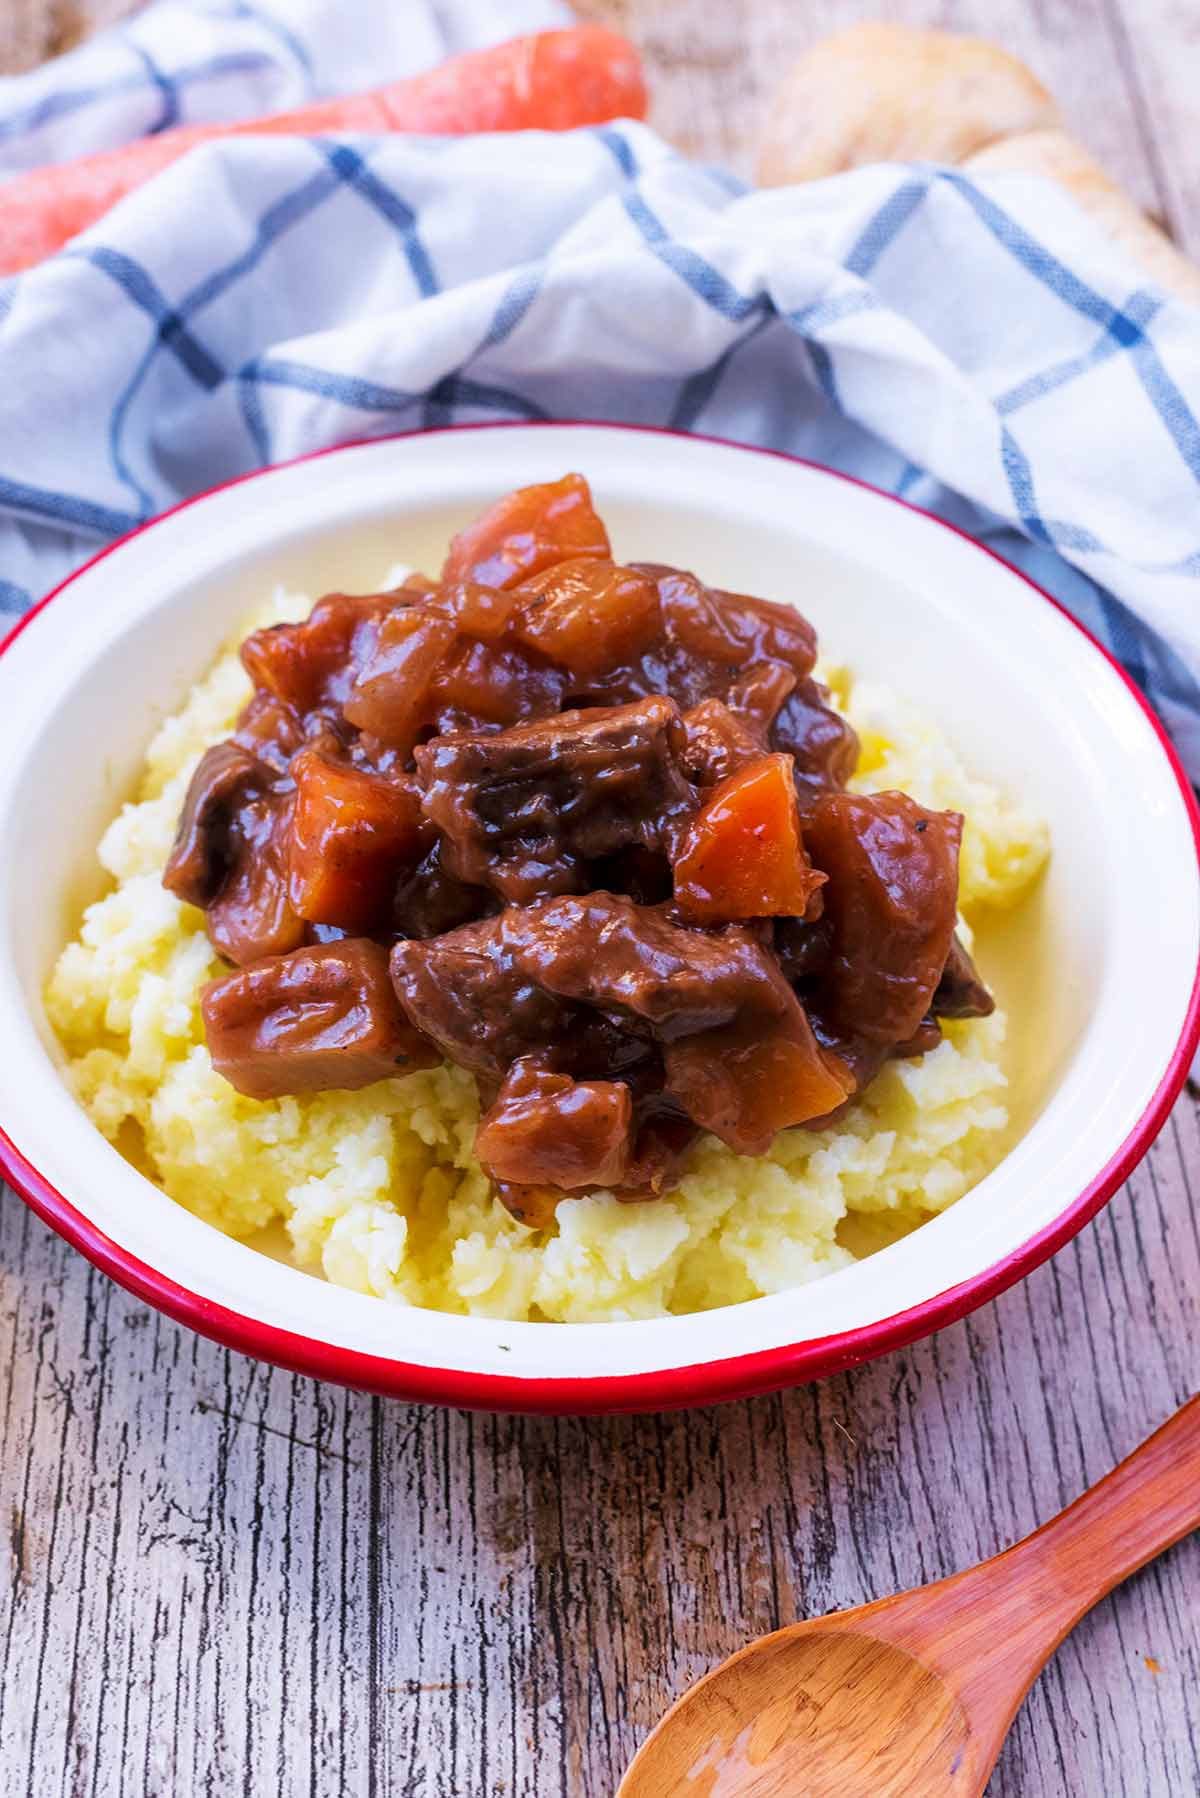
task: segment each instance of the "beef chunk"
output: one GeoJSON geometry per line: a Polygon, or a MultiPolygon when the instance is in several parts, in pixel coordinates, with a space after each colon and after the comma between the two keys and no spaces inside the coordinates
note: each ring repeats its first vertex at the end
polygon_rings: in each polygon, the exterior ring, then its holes
{"type": "Polygon", "coordinates": [[[667,699],[649,699],[623,707],[571,712],[499,733],[466,733],[420,745],[415,758],[427,819],[443,836],[443,866],[467,883],[490,886],[509,902],[526,902],[540,896],[576,890],[585,884],[585,863],[631,846],[670,851],[675,827],[695,808],[695,796],[681,769],[682,729],[677,708],[667,699]]]}
{"type": "Polygon", "coordinates": [[[625,1171],[624,1182],[616,1196],[626,1202],[647,1201],[659,1196],[672,1185],[681,1171],[688,1152],[699,1135],[697,1127],[664,1091],[659,1101],[642,1102],[638,1109],[641,1121],[636,1133],[633,1153],[625,1171]]]}
{"type": "Polygon", "coordinates": [[[825,971],[832,949],[831,919],[824,913],[822,900],[822,916],[812,923],[801,918],[777,918],[774,923],[773,944],[776,955],[787,979],[794,985],[806,984],[825,971]]]}
{"type": "Polygon", "coordinates": [[[614,895],[596,891],[583,897],[565,897],[505,912],[497,922],[506,953],[525,976],[545,992],[603,1013],[630,1028],[644,1027],[660,1043],[723,1025],[748,1012],[768,1017],[790,1010],[791,994],[774,961],[748,931],[733,927],[720,932],[690,930],[672,919],[668,908],[643,908],[614,895]]]}
{"type": "Polygon", "coordinates": [[[688,776],[705,787],[714,786],[749,763],[761,758],[765,746],[752,727],[740,720],[724,701],[711,697],[699,702],[683,715],[685,738],[683,761],[688,776]]]}
{"type": "Polygon", "coordinates": [[[430,720],[434,710],[433,686],[457,635],[452,622],[416,607],[390,611],[380,622],[369,653],[363,660],[343,705],[344,717],[354,726],[407,757],[422,726],[430,720]]]}
{"type": "Polygon", "coordinates": [[[949,954],[931,1003],[933,1016],[960,1019],[984,1017],[991,1015],[995,1008],[995,1001],[979,974],[973,960],[956,934],[952,939],[949,954]]]}
{"type": "Polygon", "coordinates": [[[482,1166],[498,1181],[512,1185],[549,1186],[564,1191],[622,1185],[633,1146],[633,1101],[629,1088],[618,1081],[577,1081],[539,1066],[534,1058],[518,1060],[508,1072],[497,1099],[480,1122],[474,1145],[482,1166]]]}
{"type": "Polygon", "coordinates": [[[673,1042],[665,1050],[666,1089],[692,1120],[742,1154],[764,1154],[780,1130],[823,1118],[841,1106],[855,1089],[854,1077],[844,1061],[821,1047],[799,1002],[794,997],[779,1015],[766,1019],[750,1014],[730,1025],[673,1042]]]}
{"type": "Polygon", "coordinates": [[[858,739],[850,724],[828,705],[829,691],[813,679],[801,680],[779,709],[770,732],[771,747],[793,756],[797,790],[803,807],[807,808],[823,793],[843,788],[857,765],[859,749],[858,739]]]}
{"type": "Polygon", "coordinates": [[[747,672],[759,664],[775,664],[792,681],[802,679],[813,665],[816,638],[808,622],[789,607],[710,588],[689,572],[656,564],[632,564],[634,571],[651,579],[657,589],[661,630],[658,636],[627,666],[597,675],[575,691],[590,703],[613,704],[650,694],[666,694],[687,710],[712,697],[724,700],[747,672]]]}
{"type": "Polygon", "coordinates": [[[583,683],[631,663],[646,650],[662,628],[656,586],[645,574],[590,556],[562,562],[523,582],[517,591],[523,602],[515,633],[522,644],[558,664],[583,683]]]}
{"type": "Polygon", "coordinates": [[[163,885],[181,899],[202,909],[212,903],[226,881],[237,855],[236,817],[244,799],[261,794],[269,782],[269,771],[248,750],[229,740],[205,751],[190,782],[175,841],[163,877],[163,885]]]}
{"type": "Polygon", "coordinates": [[[175,844],[163,876],[164,885],[180,897],[206,909],[208,934],[219,952],[237,965],[294,949],[304,941],[304,923],[289,902],[287,866],[290,800],[273,781],[269,768],[241,745],[230,740],[207,751],[193,776],[175,844]]]}
{"type": "MultiPolygon", "coordinates": [[[[654,1200],[674,1182],[699,1131],[664,1098],[660,1109],[647,1110],[638,1102],[626,1126],[624,1096],[631,1089],[615,1082],[576,1082],[543,1073],[539,1076],[549,1100],[542,1111],[533,1111],[534,1100],[524,1093],[519,1104],[531,1108],[510,1113],[499,1099],[482,1122],[475,1146],[482,1162],[491,1167],[497,1196],[515,1218],[533,1228],[549,1227],[565,1193],[602,1185],[627,1204],[654,1200]],[[592,1178],[581,1178],[574,1188],[560,1177],[558,1184],[546,1184],[547,1173],[561,1174],[563,1149],[558,1139],[577,1108],[586,1118],[592,1178]],[[533,1154],[514,1154],[511,1163],[516,1175],[512,1180],[497,1177],[501,1163],[495,1157],[491,1123],[494,1118],[505,1124],[514,1115],[519,1130],[528,1131],[527,1142],[533,1154]],[[528,1184],[534,1166],[542,1173],[541,1183],[528,1184]],[[552,1144],[551,1159],[538,1155],[544,1144],[552,1144]]],[[[536,1058],[517,1064],[513,1071],[536,1065],[536,1058]]],[[[568,1175],[581,1173],[579,1168],[567,1168],[568,1175]]],[[[514,1136],[504,1146],[518,1146],[514,1136]]]]}
{"type": "Polygon", "coordinates": [[[462,639],[449,654],[431,689],[433,735],[508,727],[556,714],[562,707],[567,684],[566,674],[534,651],[500,643],[478,642],[462,639]]]}
{"type": "Polygon", "coordinates": [[[399,885],[393,901],[393,928],[397,936],[422,940],[442,935],[470,922],[493,915],[502,908],[500,902],[489,889],[466,884],[446,871],[442,859],[442,846],[438,841],[427,853],[412,873],[399,885]]]}
{"type": "MultiPolygon", "coordinates": [[[[492,1079],[501,1079],[511,1063],[536,1048],[549,1047],[556,1067],[579,1073],[581,1057],[593,1042],[583,1011],[600,1015],[618,1035],[632,1036],[635,1046],[720,1027],[745,1011],[776,1016],[790,1009],[791,993],[773,961],[748,932],[734,928],[718,933],[689,930],[672,921],[666,908],[640,908],[627,899],[598,891],[581,898],[561,897],[515,908],[428,942],[400,942],[392,951],[392,973],[401,1002],[412,1023],[439,1044],[450,1058],[492,1079]]],[[[605,1055],[616,1055],[616,1044],[607,1043],[605,1055]]]]}
{"type": "Polygon", "coordinates": [[[729,683],[723,699],[713,697],[700,701],[683,716],[687,740],[685,761],[689,775],[707,787],[723,781],[769,751],[772,729],[781,708],[798,684],[794,670],[779,662],[763,662],[729,683]]]}
{"type": "Polygon", "coordinates": [[[433,1064],[438,1056],[406,1021],[391,986],[385,949],[365,939],[350,940],[309,947],[261,961],[256,965],[210,983],[201,998],[208,1045],[215,1068],[241,1093],[259,1100],[325,1089],[358,1089],[379,1080],[433,1064]]]}
{"type": "Polygon", "coordinates": [[[780,662],[800,677],[810,672],[816,657],[816,636],[811,624],[790,606],[708,587],[689,572],[654,564],[633,565],[656,580],[666,630],[675,643],[698,661],[740,670],[761,662],[780,662]]]}
{"type": "Polygon", "coordinates": [[[433,1040],[449,1059],[497,1085],[511,1064],[534,1049],[565,1043],[571,1009],[538,987],[520,968],[504,939],[505,913],[425,941],[401,940],[392,949],[391,974],[401,1004],[412,1025],[433,1040]]]}
{"type": "Polygon", "coordinates": [[[232,865],[218,895],[207,908],[206,922],[209,938],[221,956],[238,966],[245,966],[264,957],[288,953],[305,942],[306,925],[292,905],[289,894],[290,799],[272,791],[243,803],[237,817],[232,865]]]}
{"type": "Polygon", "coordinates": [[[239,719],[232,740],[271,770],[273,775],[286,778],[291,758],[304,744],[306,733],[304,721],[270,693],[264,690],[255,693],[239,719]]]}
{"type": "Polygon", "coordinates": [[[380,620],[397,606],[395,596],[385,593],[362,595],[335,593],[321,598],[308,618],[298,623],[281,624],[256,631],[242,644],[241,659],[257,690],[268,694],[299,717],[322,709],[336,709],[346,697],[358,666],[374,640],[380,620]]]}
{"type": "Polygon", "coordinates": [[[872,795],[830,794],[821,799],[805,823],[805,840],[814,861],[829,877],[823,895],[832,933],[832,954],[817,989],[815,1002],[820,1013],[840,1034],[887,1047],[911,1039],[929,1010],[949,954],[955,926],[961,815],[928,811],[902,792],[872,795]]]}
{"type": "MultiPolygon", "coordinates": [[[[409,1021],[454,1059],[496,1082],[519,1059],[537,1051],[550,1057],[551,1071],[580,1077],[597,1026],[628,1045],[625,1076],[638,1096],[640,1074],[648,1073],[649,1116],[665,1102],[674,1120],[711,1129],[736,1146],[768,1143],[776,1130],[831,1109],[844,1100],[853,1083],[837,1061],[822,1050],[772,956],[750,932],[734,926],[718,933],[688,929],[672,919],[667,908],[642,908],[608,893],[542,900],[432,942],[396,944],[391,973],[409,1021]],[[659,1055],[665,1059],[665,1087],[652,1076],[659,1055]]],[[[641,1187],[665,1176],[674,1159],[668,1138],[640,1141],[627,1173],[641,1187]]],[[[615,1074],[623,1063],[609,1042],[602,1062],[615,1074]]]]}
{"type": "MultiPolygon", "coordinates": [[[[781,709],[800,683],[795,668],[776,661],[765,661],[751,668],[731,683],[726,696],[726,703],[743,728],[750,732],[764,749],[768,748],[770,732],[781,709]]],[[[817,688],[817,682],[804,681],[805,688],[817,688]]]]}

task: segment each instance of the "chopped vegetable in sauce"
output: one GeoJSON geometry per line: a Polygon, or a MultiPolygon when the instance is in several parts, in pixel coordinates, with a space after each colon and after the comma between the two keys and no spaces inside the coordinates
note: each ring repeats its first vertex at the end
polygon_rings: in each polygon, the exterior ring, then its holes
{"type": "Polygon", "coordinates": [[[562,1195],[606,1188],[629,1200],[654,1198],[671,1184],[701,1129],[746,1155],[764,1152],[779,1129],[827,1122],[895,1056],[919,1054],[940,1040],[939,1017],[986,1016],[993,1002],[955,933],[960,815],[927,811],[903,793],[848,794],[858,743],[814,676],[816,633],[792,607],[712,588],[683,569],[617,563],[585,480],[573,475],[511,494],[453,540],[439,579],[414,575],[384,594],[326,596],[306,620],[253,633],[241,651],[255,691],[231,739],[206,752],[193,777],[164,883],[205,912],[213,944],[234,969],[207,987],[202,1006],[213,1065],[250,1098],[363,1086],[446,1058],[475,1073],[484,1106],[475,1147],[504,1204],[530,1226],[547,1223],[562,1195]]]}

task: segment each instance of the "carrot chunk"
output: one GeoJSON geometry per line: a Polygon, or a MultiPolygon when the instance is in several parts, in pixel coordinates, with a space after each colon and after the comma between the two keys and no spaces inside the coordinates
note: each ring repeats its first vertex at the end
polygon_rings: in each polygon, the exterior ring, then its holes
{"type": "Polygon", "coordinates": [[[522,488],[503,498],[452,540],[441,578],[445,584],[466,580],[503,589],[568,559],[580,557],[612,558],[606,529],[595,511],[587,482],[579,474],[569,474],[558,481],[522,488]]]}
{"type": "Polygon", "coordinates": [[[674,866],[676,902],[688,920],[704,924],[773,916],[803,916],[825,876],[813,869],[803,846],[790,756],[773,754],[762,757],[723,779],[688,828],[674,866]]]}
{"type": "Polygon", "coordinates": [[[419,802],[414,791],[401,783],[334,762],[315,748],[305,748],[291,763],[296,789],[289,858],[289,895],[295,911],[308,922],[337,926],[352,933],[372,927],[385,912],[401,873],[418,858],[422,839],[419,802]]]}

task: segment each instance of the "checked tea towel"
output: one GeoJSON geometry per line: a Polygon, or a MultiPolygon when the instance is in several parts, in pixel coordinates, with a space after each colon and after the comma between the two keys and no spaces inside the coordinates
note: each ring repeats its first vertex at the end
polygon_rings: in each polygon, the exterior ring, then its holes
{"type": "MultiPolygon", "coordinates": [[[[47,263],[0,284],[0,608],[16,614],[103,544],[184,496],[251,469],[347,439],[484,419],[601,418],[707,432],[811,456],[891,489],[967,529],[1039,579],[1114,650],[1166,719],[1194,779],[1200,772],[1200,311],[1151,287],[1052,186],[1014,175],[973,182],[950,168],[881,165],[799,188],[760,192],[682,159],[645,127],[624,123],[556,137],[244,139],[195,149],[47,263]]],[[[186,118],[234,115],[407,72],[441,51],[562,20],[557,6],[458,0],[380,8],[363,0],[160,0],[126,31],[0,89],[0,143],[7,172],[186,118]]]]}

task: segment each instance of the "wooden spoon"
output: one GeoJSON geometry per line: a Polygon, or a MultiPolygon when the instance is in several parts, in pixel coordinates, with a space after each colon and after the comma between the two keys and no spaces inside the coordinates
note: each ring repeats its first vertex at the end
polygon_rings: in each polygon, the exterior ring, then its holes
{"type": "Polygon", "coordinates": [[[742,1648],[682,1696],[644,1743],[620,1785],[619,1798],[980,1798],[1019,1704],[1048,1658],[1083,1615],[1111,1589],[1200,1524],[1200,1395],[1092,1489],[1032,1535],[985,1563],[934,1584],[777,1631],[742,1648]]]}

